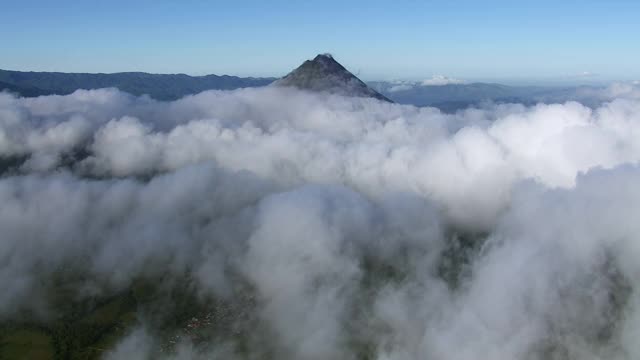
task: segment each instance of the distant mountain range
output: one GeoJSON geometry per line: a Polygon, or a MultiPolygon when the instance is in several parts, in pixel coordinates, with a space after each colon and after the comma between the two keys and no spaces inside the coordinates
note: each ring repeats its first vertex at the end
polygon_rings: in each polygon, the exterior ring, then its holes
{"type": "Polygon", "coordinates": [[[376,81],[368,83],[371,87],[397,103],[414,105],[422,107],[427,106],[435,107],[448,112],[479,105],[484,102],[507,103],[518,103],[528,105],[533,105],[537,103],[548,103],[563,102],[571,100],[577,100],[589,105],[595,104],[600,100],[597,96],[600,88],[589,86],[552,87],[534,86],[510,86],[492,83],[468,83],[433,85],[428,85],[421,82],[393,81],[376,81]]]}
{"type": "Polygon", "coordinates": [[[436,83],[432,81],[415,82],[405,81],[375,81],[364,83],[328,54],[320,54],[312,60],[308,60],[283,78],[246,78],[223,75],[190,76],[183,74],[154,74],[135,72],[104,74],[45,72],[25,72],[0,70],[0,90],[7,90],[25,97],[55,94],[69,94],[79,89],[93,89],[114,87],[134,95],[146,94],[157,100],[175,100],[184,96],[208,90],[230,90],[249,87],[274,86],[290,86],[309,91],[318,91],[334,93],[347,96],[370,97],[384,101],[423,107],[428,106],[436,107],[445,112],[451,112],[488,102],[506,103],[510,102],[530,105],[541,102],[549,103],[577,100],[589,106],[598,104],[602,100],[599,96],[601,88],[587,86],[577,87],[557,87],[511,86],[489,83],[465,83],[461,81],[436,83]]]}
{"type": "Polygon", "coordinates": [[[468,104],[486,100],[504,99],[516,97],[520,93],[519,89],[499,84],[483,83],[461,84],[425,85],[419,82],[377,81],[379,82],[370,82],[370,86],[394,100],[395,102],[403,104],[410,104],[418,106],[434,106],[457,107],[462,104],[468,104]]]}
{"type": "Polygon", "coordinates": [[[147,94],[158,100],[174,100],[190,94],[194,94],[207,90],[231,90],[246,87],[256,87],[268,85],[276,78],[244,78],[233,76],[221,75],[190,76],[183,74],[153,74],[138,72],[132,72],[105,74],[42,72],[27,72],[0,70],[0,90],[5,89],[27,97],[51,94],[69,94],[78,89],[93,89],[114,87],[134,95],[140,95],[147,94]]]}
{"type": "Polygon", "coordinates": [[[46,91],[38,88],[32,87],[25,87],[13,84],[0,81],[0,91],[4,90],[7,91],[18,94],[25,97],[34,97],[44,95],[48,95],[53,92],[46,91]]]}

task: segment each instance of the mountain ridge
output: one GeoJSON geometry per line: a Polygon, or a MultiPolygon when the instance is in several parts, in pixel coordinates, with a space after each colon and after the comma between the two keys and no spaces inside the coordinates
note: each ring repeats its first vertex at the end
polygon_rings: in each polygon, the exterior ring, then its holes
{"type": "Polygon", "coordinates": [[[275,78],[240,77],[228,75],[218,75],[212,74],[200,76],[192,76],[184,74],[154,74],[143,72],[95,73],[36,72],[28,72],[9,70],[0,70],[0,87],[27,97],[52,94],[64,95],[69,94],[79,89],[93,89],[114,87],[137,96],[146,94],[157,100],[175,100],[187,95],[193,94],[208,90],[231,90],[239,88],[265,86],[273,82],[275,78]],[[20,89],[30,89],[26,93],[20,89]]]}
{"type": "Polygon", "coordinates": [[[0,91],[5,91],[25,97],[35,97],[45,95],[67,95],[79,89],[96,89],[110,87],[138,96],[146,94],[157,100],[168,101],[210,90],[232,90],[240,88],[269,86],[292,86],[309,91],[323,91],[347,96],[372,97],[388,102],[424,107],[435,107],[445,112],[453,112],[473,106],[480,106],[485,102],[508,103],[512,102],[533,105],[537,103],[562,102],[579,99],[584,105],[593,106],[599,104],[601,100],[597,95],[598,87],[588,86],[577,87],[517,86],[482,82],[436,85],[425,85],[418,81],[374,81],[364,82],[351,73],[328,54],[320,54],[311,60],[307,60],[287,75],[281,78],[240,77],[231,75],[210,75],[193,76],[182,73],[174,74],[155,74],[143,72],[99,73],[77,73],[0,70],[0,91]]]}

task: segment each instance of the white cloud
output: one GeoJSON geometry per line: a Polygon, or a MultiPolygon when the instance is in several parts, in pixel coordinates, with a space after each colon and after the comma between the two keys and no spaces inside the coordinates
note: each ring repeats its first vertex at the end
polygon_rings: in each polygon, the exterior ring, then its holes
{"type": "Polygon", "coordinates": [[[430,86],[438,86],[454,84],[466,84],[467,82],[463,80],[448,77],[441,75],[435,75],[431,78],[420,81],[411,81],[397,80],[389,82],[390,86],[387,91],[392,92],[408,91],[417,87],[430,86]]]}
{"type": "Polygon", "coordinates": [[[569,78],[590,78],[597,77],[598,75],[598,74],[588,71],[584,71],[577,73],[568,75],[569,78]]]}
{"type": "Polygon", "coordinates": [[[404,84],[394,85],[390,87],[388,91],[392,92],[405,91],[413,89],[415,86],[415,84],[411,84],[405,83],[404,84]]]}
{"type": "MultiPolygon", "coordinates": [[[[576,102],[528,107],[520,104],[492,105],[446,115],[432,108],[418,108],[363,99],[272,88],[208,92],[167,103],[127,96],[114,90],[80,91],[71,95],[22,99],[0,94],[0,156],[17,160],[19,168],[0,177],[0,227],[3,237],[0,246],[0,318],[12,317],[18,309],[45,310],[47,301],[40,286],[52,271],[68,264],[86,274],[86,281],[105,293],[126,287],[139,275],[189,274],[199,295],[236,299],[243,280],[255,293],[257,307],[242,309],[258,320],[260,327],[243,326],[262,340],[249,350],[295,359],[355,358],[356,344],[366,344],[377,359],[428,358],[467,359],[542,359],[563,356],[568,359],[623,359],[640,355],[634,337],[640,330],[640,300],[636,295],[638,283],[640,176],[640,102],[635,85],[622,83],[597,93],[605,102],[593,109],[576,102]],[[467,249],[462,246],[473,237],[485,245],[467,249]],[[459,258],[448,256],[458,243],[459,258]]],[[[147,357],[159,340],[144,330],[134,331],[119,343],[108,358],[147,357]]],[[[204,355],[187,343],[177,351],[185,358],[204,355]]]]}
{"type": "Polygon", "coordinates": [[[438,86],[454,84],[464,84],[467,82],[466,81],[458,79],[452,78],[442,75],[434,75],[432,78],[424,80],[421,83],[422,86],[438,86]]]}

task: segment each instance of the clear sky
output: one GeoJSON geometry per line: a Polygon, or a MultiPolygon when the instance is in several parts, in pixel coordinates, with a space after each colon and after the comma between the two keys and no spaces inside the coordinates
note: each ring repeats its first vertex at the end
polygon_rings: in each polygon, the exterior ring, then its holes
{"type": "Polygon", "coordinates": [[[303,61],[321,52],[330,52],[343,64],[366,80],[381,79],[419,79],[438,74],[465,79],[502,80],[640,80],[640,0],[470,1],[376,1],[324,0],[320,1],[268,0],[257,1],[151,0],[95,0],[73,1],[0,0],[0,68],[18,70],[81,72],[143,71],[160,73],[227,74],[246,76],[282,76],[303,61]]]}

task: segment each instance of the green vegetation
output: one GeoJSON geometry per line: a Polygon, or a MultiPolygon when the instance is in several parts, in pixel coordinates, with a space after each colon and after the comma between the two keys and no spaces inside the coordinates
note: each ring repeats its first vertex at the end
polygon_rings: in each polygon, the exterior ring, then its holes
{"type": "Polygon", "coordinates": [[[54,348],[51,336],[45,331],[34,329],[3,329],[1,330],[2,334],[0,341],[0,359],[23,359],[28,360],[50,359],[54,358],[54,348]]]}
{"type": "Polygon", "coordinates": [[[471,260],[479,255],[482,247],[485,244],[488,234],[480,234],[465,232],[459,232],[451,230],[446,234],[447,242],[438,265],[438,274],[448,285],[452,289],[458,288],[462,281],[470,276],[471,264],[471,260]]]}
{"type": "Polygon", "coordinates": [[[253,297],[249,291],[244,291],[234,298],[233,302],[199,297],[187,277],[165,276],[137,279],[126,289],[111,295],[96,295],[92,297],[79,297],[78,292],[85,280],[70,269],[64,269],[50,277],[45,295],[48,301],[48,318],[42,318],[30,313],[18,313],[13,320],[0,323],[0,359],[61,359],[70,360],[99,359],[107,351],[111,349],[139,323],[137,318],[142,317],[154,333],[154,337],[162,342],[157,351],[169,351],[181,340],[188,340],[197,345],[206,346],[206,340],[221,339],[236,345],[239,352],[248,349],[248,332],[256,327],[250,324],[249,309],[254,306],[253,297]]]}

